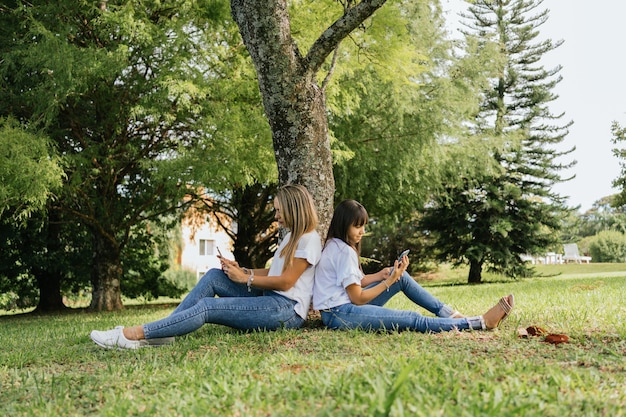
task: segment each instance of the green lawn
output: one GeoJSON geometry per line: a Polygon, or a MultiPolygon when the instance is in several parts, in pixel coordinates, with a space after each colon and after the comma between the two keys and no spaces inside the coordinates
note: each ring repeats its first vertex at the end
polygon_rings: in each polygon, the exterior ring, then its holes
{"type": "MultiPolygon", "coordinates": [[[[196,416],[213,415],[236,416],[379,416],[626,416],[626,291],[626,265],[583,265],[543,266],[537,270],[543,277],[511,282],[494,282],[478,286],[441,285],[441,281],[428,282],[431,291],[466,314],[481,314],[509,291],[516,295],[516,309],[497,331],[436,334],[402,333],[374,334],[357,331],[335,332],[312,327],[296,331],[244,333],[208,324],[196,333],[180,338],[172,346],[131,351],[104,350],[96,347],[87,336],[92,328],[105,329],[118,324],[131,325],[164,317],[172,306],[130,307],[123,312],[98,314],[79,312],[58,316],[8,315],[0,317],[0,415],[5,416],[196,416]],[[516,329],[536,324],[551,332],[568,334],[571,343],[556,346],[542,342],[542,338],[519,339],[516,329]]],[[[390,302],[396,308],[414,308],[400,295],[390,302]]]]}

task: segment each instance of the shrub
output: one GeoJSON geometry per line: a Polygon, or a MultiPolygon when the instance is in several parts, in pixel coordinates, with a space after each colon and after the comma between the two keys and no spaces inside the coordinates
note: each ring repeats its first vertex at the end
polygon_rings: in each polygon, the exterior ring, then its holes
{"type": "Polygon", "coordinates": [[[198,281],[198,277],[194,271],[184,270],[177,266],[175,267],[170,267],[164,274],[165,278],[170,282],[174,283],[176,287],[185,289],[187,291],[192,289],[196,285],[198,281]]]}
{"type": "Polygon", "coordinates": [[[612,230],[606,230],[598,233],[589,241],[589,251],[594,262],[618,263],[626,261],[626,234],[612,230]]]}

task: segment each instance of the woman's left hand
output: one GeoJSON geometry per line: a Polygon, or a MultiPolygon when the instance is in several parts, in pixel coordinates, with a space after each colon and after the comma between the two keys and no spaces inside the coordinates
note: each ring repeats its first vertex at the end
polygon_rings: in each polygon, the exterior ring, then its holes
{"type": "Polygon", "coordinates": [[[385,267],[387,268],[383,268],[380,272],[379,270],[379,277],[380,277],[379,281],[385,280],[386,279],[390,277],[392,269],[391,267],[385,267]]]}

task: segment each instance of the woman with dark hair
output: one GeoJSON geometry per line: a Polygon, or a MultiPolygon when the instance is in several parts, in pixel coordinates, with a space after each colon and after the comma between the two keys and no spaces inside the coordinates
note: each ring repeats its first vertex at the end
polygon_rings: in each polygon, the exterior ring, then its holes
{"type": "Polygon", "coordinates": [[[406,255],[395,261],[393,268],[386,268],[375,274],[364,275],[359,261],[361,242],[368,219],[367,210],[356,200],[345,200],[336,207],[330,226],[320,261],[316,268],[313,296],[314,309],[320,310],[323,323],[331,329],[343,329],[360,328],[368,330],[412,330],[422,332],[437,332],[455,330],[486,330],[496,328],[510,313],[514,304],[513,294],[501,298],[497,304],[484,314],[479,316],[467,317],[449,307],[421,287],[406,271],[409,261],[406,255]],[[391,297],[402,290],[410,300],[438,317],[424,316],[415,311],[394,310],[382,307],[391,297]]]}
{"type": "Polygon", "coordinates": [[[237,262],[220,257],[222,268],[209,270],[170,316],[158,321],[128,328],[120,326],[108,331],[92,331],[90,337],[97,345],[107,348],[123,348],[134,349],[144,346],[161,344],[165,340],[171,340],[173,336],[183,335],[195,331],[207,323],[219,324],[238,329],[274,330],[280,328],[299,328],[306,319],[311,301],[315,265],[319,262],[321,251],[321,240],[316,230],[318,219],[312,197],[305,187],[297,185],[288,185],[279,189],[274,200],[275,216],[279,226],[289,230],[276,251],[270,269],[249,269],[240,267],[237,262]]]}

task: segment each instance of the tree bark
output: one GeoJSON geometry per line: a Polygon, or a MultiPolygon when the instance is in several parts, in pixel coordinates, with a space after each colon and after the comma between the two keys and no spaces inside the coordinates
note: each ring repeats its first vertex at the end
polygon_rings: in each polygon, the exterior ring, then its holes
{"type": "Polygon", "coordinates": [[[123,304],[121,300],[121,289],[120,285],[123,272],[119,248],[112,242],[104,236],[95,232],[94,239],[93,266],[91,270],[92,294],[90,309],[96,311],[113,311],[123,309],[123,304]]]}
{"type": "Polygon", "coordinates": [[[335,186],[332,165],[324,91],[316,82],[316,74],[326,58],[348,34],[384,4],[385,0],[365,0],[346,12],[321,35],[311,48],[307,56],[303,57],[291,36],[289,15],[286,0],[231,0],[231,10],[248,51],[255,65],[265,112],[271,128],[280,184],[298,183],[307,187],[315,199],[320,219],[319,231],[324,237],[332,217],[335,186]]]}
{"type": "Polygon", "coordinates": [[[468,284],[477,284],[481,283],[482,279],[482,269],[483,261],[471,260],[470,263],[470,268],[468,276],[468,284]]]}

